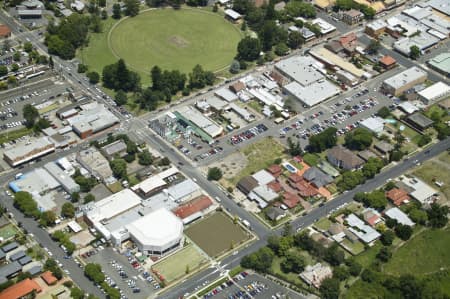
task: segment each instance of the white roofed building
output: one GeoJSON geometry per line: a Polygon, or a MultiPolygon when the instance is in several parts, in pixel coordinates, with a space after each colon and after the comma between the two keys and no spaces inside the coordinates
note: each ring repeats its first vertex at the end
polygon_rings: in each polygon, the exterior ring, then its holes
{"type": "Polygon", "coordinates": [[[445,83],[440,81],[441,82],[437,82],[430,86],[418,92],[419,97],[426,105],[430,105],[437,101],[444,98],[448,96],[450,96],[450,86],[445,83]]]}
{"type": "Polygon", "coordinates": [[[47,137],[42,137],[25,143],[17,144],[12,148],[7,150],[3,152],[4,160],[14,167],[19,165],[23,163],[31,161],[37,158],[52,152],[56,150],[55,144],[47,137]]]}
{"type": "Polygon", "coordinates": [[[370,117],[360,122],[360,126],[368,130],[377,135],[378,135],[383,132],[384,126],[385,121],[382,118],[378,117],[370,117]]]}

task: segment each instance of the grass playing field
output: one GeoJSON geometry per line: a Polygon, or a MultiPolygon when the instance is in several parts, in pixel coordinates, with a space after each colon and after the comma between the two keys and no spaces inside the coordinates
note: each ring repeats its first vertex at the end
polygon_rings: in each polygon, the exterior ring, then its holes
{"type": "Polygon", "coordinates": [[[241,33],[235,26],[217,14],[195,9],[186,9],[174,10],[170,8],[147,11],[142,13],[135,17],[125,19],[118,23],[111,29],[109,37],[109,46],[113,54],[124,59],[130,67],[138,71],[148,74],[153,65],[157,65],[167,70],[177,69],[188,74],[196,64],[202,65],[205,69],[215,71],[228,66],[235,55],[237,44],[241,38],[241,33]]]}
{"type": "Polygon", "coordinates": [[[206,257],[199,252],[195,246],[191,244],[174,254],[155,264],[152,268],[158,271],[165,279],[168,284],[175,280],[180,278],[185,275],[188,267],[189,272],[193,271],[206,261],[206,257]]]}
{"type": "Polygon", "coordinates": [[[185,234],[203,250],[210,256],[214,257],[232,249],[232,245],[235,246],[249,238],[247,234],[238,224],[234,224],[232,220],[223,213],[218,212],[200,221],[195,223],[185,230],[185,234]]]}

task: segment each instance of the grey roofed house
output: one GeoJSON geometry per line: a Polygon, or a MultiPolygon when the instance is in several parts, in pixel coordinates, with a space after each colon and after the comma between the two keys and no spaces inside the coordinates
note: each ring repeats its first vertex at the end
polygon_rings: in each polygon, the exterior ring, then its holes
{"type": "Polygon", "coordinates": [[[122,140],[118,140],[114,142],[103,147],[102,146],[102,151],[109,157],[111,157],[117,154],[121,155],[126,152],[127,148],[127,147],[126,143],[122,140]]]}
{"type": "Polygon", "coordinates": [[[19,251],[11,255],[9,258],[11,261],[15,261],[20,259],[26,256],[25,252],[22,250],[19,251]]]}
{"type": "Polygon", "coordinates": [[[275,221],[276,221],[285,216],[286,214],[283,210],[278,207],[271,207],[266,211],[266,215],[270,220],[275,221]]]}
{"type": "Polygon", "coordinates": [[[417,129],[422,130],[423,130],[429,127],[434,123],[433,120],[430,119],[421,113],[419,112],[417,112],[411,115],[406,118],[406,121],[417,129]]]}
{"type": "Polygon", "coordinates": [[[309,182],[313,184],[318,188],[325,186],[329,184],[333,181],[332,177],[326,174],[317,168],[315,167],[311,167],[303,174],[303,178],[309,182]]]}
{"type": "Polygon", "coordinates": [[[331,40],[327,44],[326,43],[324,47],[334,53],[338,53],[344,50],[344,49],[339,41],[335,40],[331,40]]]}
{"type": "Polygon", "coordinates": [[[246,176],[239,181],[237,185],[237,188],[246,195],[259,185],[256,179],[251,176],[246,176]]]}
{"type": "Polygon", "coordinates": [[[384,141],[381,141],[374,144],[374,148],[384,154],[385,154],[393,150],[394,148],[394,146],[389,143],[384,141]]]}
{"type": "Polygon", "coordinates": [[[348,170],[352,170],[361,167],[364,163],[364,161],[352,152],[340,145],[337,145],[327,151],[327,158],[330,163],[335,166],[341,168],[348,170]]]}
{"type": "Polygon", "coordinates": [[[1,250],[6,253],[11,251],[19,247],[18,243],[14,241],[15,242],[12,242],[2,247],[1,250]]]}
{"type": "Polygon", "coordinates": [[[377,156],[376,154],[371,151],[366,149],[366,150],[361,151],[356,155],[362,159],[367,162],[369,159],[370,158],[376,158],[377,156]]]}
{"type": "Polygon", "coordinates": [[[40,265],[36,265],[28,269],[27,272],[31,274],[30,275],[34,276],[41,273],[43,268],[42,269],[42,265],[38,264],[40,265]]]}
{"type": "Polygon", "coordinates": [[[13,277],[16,274],[22,271],[22,266],[16,261],[11,263],[10,263],[0,267],[0,280],[4,278],[8,279],[9,278],[13,277]]]}
{"type": "Polygon", "coordinates": [[[31,262],[32,260],[30,256],[26,255],[24,257],[18,260],[19,264],[23,266],[31,262]]]}

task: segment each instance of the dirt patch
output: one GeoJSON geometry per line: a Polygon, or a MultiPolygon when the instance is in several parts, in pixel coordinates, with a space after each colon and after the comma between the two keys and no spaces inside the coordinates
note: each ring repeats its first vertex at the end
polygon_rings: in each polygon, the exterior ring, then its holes
{"type": "Polygon", "coordinates": [[[208,168],[214,167],[218,167],[222,170],[223,174],[223,178],[227,180],[234,178],[237,175],[247,166],[248,161],[246,157],[242,154],[240,152],[236,152],[228,156],[221,161],[210,164],[208,168]]]}
{"type": "Polygon", "coordinates": [[[169,43],[175,45],[176,47],[183,48],[184,48],[190,45],[189,41],[180,36],[176,35],[168,38],[169,43]]]}

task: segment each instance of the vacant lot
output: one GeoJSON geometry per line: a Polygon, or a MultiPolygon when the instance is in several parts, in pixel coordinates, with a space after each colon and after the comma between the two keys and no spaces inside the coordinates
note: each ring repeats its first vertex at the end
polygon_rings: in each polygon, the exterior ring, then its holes
{"type": "Polygon", "coordinates": [[[249,238],[248,234],[237,224],[234,224],[232,220],[223,213],[218,212],[190,226],[185,232],[186,235],[211,257],[217,256],[231,249],[235,246],[249,238]]]}
{"type": "Polygon", "coordinates": [[[149,71],[155,64],[166,70],[179,70],[184,73],[189,73],[195,65],[199,64],[208,70],[216,71],[229,65],[236,53],[236,47],[241,37],[239,29],[219,15],[195,9],[186,9],[174,10],[170,8],[147,11],[142,13],[135,17],[125,19],[112,28],[109,38],[109,46],[115,56],[123,58],[131,68],[147,75],[149,71]]]}
{"type": "Polygon", "coordinates": [[[189,272],[191,272],[198,268],[202,263],[206,262],[206,257],[200,253],[198,249],[192,244],[172,255],[155,264],[152,269],[156,270],[164,277],[166,282],[169,283],[173,282],[175,280],[180,278],[189,272]]]}
{"type": "Polygon", "coordinates": [[[440,191],[444,195],[446,200],[450,200],[450,176],[441,174],[450,173],[449,153],[444,152],[436,159],[431,160],[426,162],[418,169],[414,171],[414,175],[422,179],[429,184],[434,188],[440,191]],[[444,183],[442,187],[436,186],[434,182],[436,180],[444,183]]]}
{"type": "Polygon", "coordinates": [[[415,237],[397,250],[393,255],[392,259],[388,262],[384,268],[386,272],[398,275],[413,273],[417,275],[433,273],[437,271],[442,267],[450,267],[450,229],[448,228],[444,230],[426,230],[415,237]]]}
{"type": "Polygon", "coordinates": [[[273,138],[265,138],[244,148],[240,152],[247,158],[247,163],[245,167],[234,177],[229,181],[234,185],[242,178],[267,167],[273,164],[274,160],[278,158],[282,158],[284,155],[284,149],[282,145],[273,138]]]}

